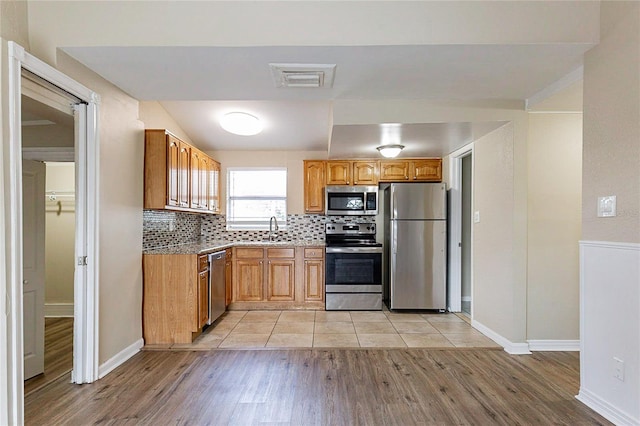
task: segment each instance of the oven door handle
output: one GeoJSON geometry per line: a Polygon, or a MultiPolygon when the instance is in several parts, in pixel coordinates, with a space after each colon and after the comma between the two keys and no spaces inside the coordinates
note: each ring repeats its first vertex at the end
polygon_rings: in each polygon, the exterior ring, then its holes
{"type": "Polygon", "coordinates": [[[333,253],[357,253],[355,254],[362,253],[383,253],[383,247],[326,247],[326,254],[333,253]]]}

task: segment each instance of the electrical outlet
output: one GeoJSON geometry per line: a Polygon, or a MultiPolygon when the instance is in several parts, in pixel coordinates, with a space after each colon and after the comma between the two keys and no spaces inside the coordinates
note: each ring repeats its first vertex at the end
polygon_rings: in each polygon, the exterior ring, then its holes
{"type": "Polygon", "coordinates": [[[618,358],[614,357],[613,359],[614,363],[614,377],[620,380],[620,381],[624,381],[624,361],[618,358]]]}
{"type": "Polygon", "coordinates": [[[609,196],[599,197],[598,196],[597,215],[599,217],[616,217],[616,195],[609,196]]]}
{"type": "Polygon", "coordinates": [[[474,217],[474,223],[479,223],[480,221],[480,213],[479,211],[475,211],[474,214],[473,219],[474,217]]]}

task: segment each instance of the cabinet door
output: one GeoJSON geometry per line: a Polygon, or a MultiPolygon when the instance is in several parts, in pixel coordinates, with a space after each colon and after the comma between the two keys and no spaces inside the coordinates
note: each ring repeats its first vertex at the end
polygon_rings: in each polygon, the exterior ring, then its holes
{"type": "Polygon", "coordinates": [[[200,207],[201,189],[200,191],[201,185],[200,174],[201,160],[202,154],[197,150],[193,148],[191,150],[191,175],[190,195],[189,199],[190,199],[189,207],[193,209],[199,209],[200,207]]]}
{"type": "Polygon", "coordinates": [[[167,138],[167,167],[168,171],[167,180],[167,199],[166,204],[169,206],[179,207],[179,155],[180,153],[179,140],[169,135],[167,138]]]}
{"type": "Polygon", "coordinates": [[[326,166],[326,185],[351,185],[351,161],[327,161],[326,166]]]}
{"type": "Polygon", "coordinates": [[[254,259],[252,260],[236,260],[235,266],[236,280],[233,296],[233,301],[260,301],[264,300],[264,264],[263,260],[254,259]]]}
{"type": "Polygon", "coordinates": [[[305,260],[304,265],[304,287],[305,291],[304,298],[305,301],[323,301],[324,279],[324,260],[305,260]]]}
{"type": "Polygon", "coordinates": [[[426,159],[422,160],[414,160],[412,169],[413,180],[422,181],[435,181],[439,182],[442,180],[442,176],[441,159],[426,159]]]}
{"type": "Polygon", "coordinates": [[[200,163],[198,176],[199,180],[198,191],[199,189],[199,199],[198,208],[202,210],[207,210],[209,203],[209,178],[210,161],[209,157],[202,153],[201,154],[199,159],[199,163],[200,163]]]}
{"type": "Polygon", "coordinates": [[[188,208],[190,205],[189,189],[190,191],[190,170],[191,150],[189,145],[183,142],[179,141],[178,164],[178,189],[177,193],[179,206],[188,208]]]}
{"type": "Polygon", "coordinates": [[[199,328],[201,328],[207,323],[208,319],[208,301],[209,303],[208,285],[209,271],[199,272],[198,287],[198,313],[199,311],[198,320],[199,328]]]}
{"type": "Polygon", "coordinates": [[[225,305],[227,306],[231,303],[232,299],[232,262],[229,258],[225,263],[225,305]]]}
{"type": "Polygon", "coordinates": [[[325,189],[325,161],[304,161],[304,204],[306,213],[324,213],[325,189]]]}
{"type": "Polygon", "coordinates": [[[295,297],[295,260],[268,260],[268,280],[267,284],[268,298],[269,301],[293,301],[295,297]]]}
{"type": "Polygon", "coordinates": [[[379,182],[397,182],[409,180],[410,166],[409,161],[381,161],[380,166],[380,175],[379,182]]]}
{"type": "Polygon", "coordinates": [[[220,213],[220,163],[212,159],[209,160],[210,167],[209,184],[210,184],[208,197],[209,199],[209,210],[212,212],[217,214],[220,213]]]}
{"type": "Polygon", "coordinates": [[[352,169],[353,169],[353,185],[377,185],[379,176],[379,162],[375,161],[354,161],[352,169]]]}

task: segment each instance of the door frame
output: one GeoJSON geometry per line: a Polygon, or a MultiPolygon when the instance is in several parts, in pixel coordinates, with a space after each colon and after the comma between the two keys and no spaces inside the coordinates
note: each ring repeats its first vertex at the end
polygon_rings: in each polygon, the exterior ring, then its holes
{"type": "Polygon", "coordinates": [[[21,91],[21,70],[25,69],[37,76],[80,99],[87,105],[82,108],[81,131],[76,137],[75,159],[76,163],[76,253],[77,257],[74,287],[74,356],[72,376],[72,383],[89,383],[98,379],[98,282],[99,275],[98,254],[99,245],[98,234],[98,163],[99,148],[98,133],[98,107],[100,99],[97,94],[25,51],[23,47],[13,42],[8,42],[8,116],[9,144],[3,160],[4,178],[5,228],[4,241],[6,249],[7,286],[7,348],[0,353],[0,359],[6,356],[7,378],[6,393],[0,389],[0,399],[5,399],[8,410],[6,421],[10,424],[24,424],[23,353],[22,259],[22,188],[21,91]]]}
{"type": "MultiPolygon", "coordinates": [[[[462,235],[462,158],[474,153],[474,143],[472,142],[449,154],[449,192],[450,206],[449,219],[450,223],[449,244],[448,293],[448,310],[452,312],[461,312],[462,308],[461,304],[462,290],[462,251],[460,246],[462,235]]],[[[472,177],[474,173],[474,157],[472,157],[472,177]]],[[[473,273],[471,279],[471,290],[473,295],[473,273]]],[[[473,303],[472,301],[471,312],[471,318],[473,318],[473,303]]],[[[472,207],[473,205],[473,178],[472,180],[472,207]]],[[[473,243],[471,247],[472,258],[473,260],[473,243]]],[[[471,230],[473,241],[473,226],[471,230]]]]}

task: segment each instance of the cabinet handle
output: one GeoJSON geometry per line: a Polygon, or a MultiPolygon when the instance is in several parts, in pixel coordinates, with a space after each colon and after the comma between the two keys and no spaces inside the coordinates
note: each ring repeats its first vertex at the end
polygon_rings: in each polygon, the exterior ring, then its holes
{"type": "Polygon", "coordinates": [[[404,176],[406,177],[404,178],[408,180],[410,178],[408,176],[404,176]]]}
{"type": "Polygon", "coordinates": [[[414,176],[413,179],[416,180],[417,178],[417,176],[414,176]]]}
{"type": "Polygon", "coordinates": [[[359,183],[356,181],[354,181],[354,185],[357,185],[359,183]]]}

